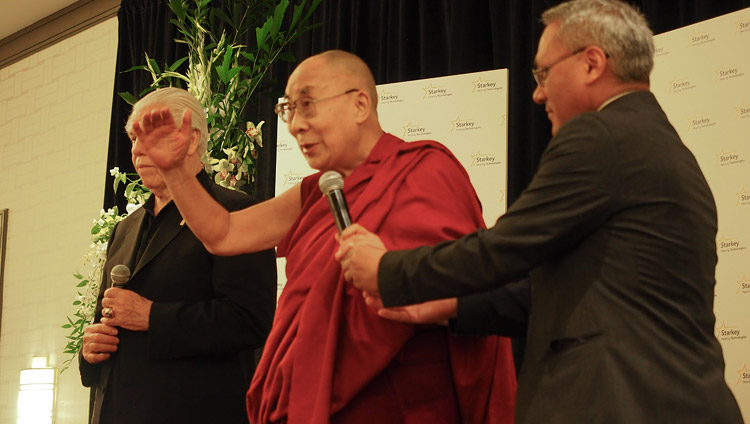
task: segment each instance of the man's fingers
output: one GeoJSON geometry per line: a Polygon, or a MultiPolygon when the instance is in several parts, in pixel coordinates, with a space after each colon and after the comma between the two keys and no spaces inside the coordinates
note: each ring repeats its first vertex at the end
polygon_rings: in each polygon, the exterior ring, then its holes
{"type": "Polygon", "coordinates": [[[83,357],[88,363],[93,364],[99,363],[109,359],[110,355],[109,353],[108,353],[87,352],[83,353],[83,357]]]}
{"type": "Polygon", "coordinates": [[[189,130],[192,129],[192,113],[190,108],[186,108],[183,114],[181,125],[181,130],[185,130],[185,129],[189,130]]]}
{"type": "Polygon", "coordinates": [[[360,235],[369,234],[369,231],[357,223],[353,223],[353,224],[345,229],[341,234],[342,242],[350,241],[347,239],[356,235],[360,235]]]}
{"type": "Polygon", "coordinates": [[[382,308],[378,310],[378,315],[383,318],[394,321],[402,322],[411,323],[410,316],[407,312],[399,308],[382,308]]]}
{"type": "Polygon", "coordinates": [[[109,326],[103,323],[95,323],[97,324],[92,324],[84,328],[84,338],[94,336],[100,334],[112,336],[117,336],[118,331],[115,327],[109,326]]]}

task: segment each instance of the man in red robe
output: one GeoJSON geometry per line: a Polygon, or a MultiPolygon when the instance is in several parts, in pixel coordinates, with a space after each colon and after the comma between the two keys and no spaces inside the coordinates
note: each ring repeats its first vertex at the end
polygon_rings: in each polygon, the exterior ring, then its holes
{"type": "MultiPolygon", "coordinates": [[[[213,254],[248,252],[278,246],[278,254],[287,257],[287,284],[281,296],[269,339],[247,396],[250,419],[255,423],[387,422],[392,423],[512,423],[515,381],[509,340],[498,338],[451,337],[443,326],[413,326],[382,319],[344,279],[339,263],[334,260],[336,227],[325,198],[316,186],[320,173],[308,177],[288,191],[259,205],[230,214],[211,199],[175,158],[192,148],[182,139],[188,113],[179,124],[157,107],[133,127],[163,176],[186,222],[213,254]]],[[[289,126],[310,166],[321,171],[335,170],[343,175],[352,220],[378,234],[389,248],[408,248],[455,238],[483,226],[479,202],[464,169],[442,145],[432,142],[407,143],[382,131],[376,114],[377,94],[372,74],[361,59],[343,51],[330,51],[304,60],[290,76],[286,90],[287,101],[277,105],[276,112],[289,126]]]]}

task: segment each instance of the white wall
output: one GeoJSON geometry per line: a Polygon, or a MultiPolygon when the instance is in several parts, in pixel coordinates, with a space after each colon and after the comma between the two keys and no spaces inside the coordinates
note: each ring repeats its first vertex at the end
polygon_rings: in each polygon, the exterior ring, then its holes
{"type": "MultiPolygon", "coordinates": [[[[102,205],[117,45],[117,19],[113,18],[0,70],[0,208],[10,209],[0,341],[0,424],[15,424],[20,369],[31,367],[31,356],[50,356],[50,365],[60,368],[67,355],[62,354],[68,332],[60,328],[67,315],[72,315],[76,281],[71,274],[81,267],[83,254],[90,242],[89,230],[102,205]]],[[[82,388],[76,364],[59,376],[56,406],[56,424],[80,424],[85,422],[88,411],[88,389],[82,388]]]]}

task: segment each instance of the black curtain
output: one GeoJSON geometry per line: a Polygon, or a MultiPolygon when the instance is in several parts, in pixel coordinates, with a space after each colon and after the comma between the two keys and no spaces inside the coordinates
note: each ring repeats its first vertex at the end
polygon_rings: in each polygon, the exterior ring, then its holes
{"type": "MultiPolygon", "coordinates": [[[[529,72],[543,26],[538,22],[542,11],[562,1],[556,0],[324,0],[314,14],[314,21],[321,25],[301,37],[290,47],[297,61],[329,49],[347,50],[361,56],[371,68],[378,84],[503,68],[509,68],[508,202],[512,203],[528,184],[550,136],[550,127],[542,108],[531,101],[534,82],[529,72]]],[[[177,33],[169,21],[171,13],[164,0],[123,0],[119,14],[119,42],[107,169],[117,166],[122,170],[133,170],[130,159],[129,142],[123,128],[131,107],[116,95],[124,90],[136,94],[149,85],[150,77],[143,71],[124,72],[133,66],[145,64],[144,51],[162,65],[185,55],[184,45],[172,42],[177,33]]],[[[273,105],[284,89],[285,81],[295,64],[277,63],[273,68],[263,88],[258,90],[246,118],[255,122],[265,119],[264,146],[260,151],[255,189],[257,199],[265,200],[274,194],[276,118],[272,111],[273,105]]],[[[750,6],[750,0],[676,0],[667,2],[656,0],[632,0],[647,16],[655,35],[750,6]]],[[[107,174],[104,206],[124,205],[124,196],[112,194],[111,177],[107,174]]]]}

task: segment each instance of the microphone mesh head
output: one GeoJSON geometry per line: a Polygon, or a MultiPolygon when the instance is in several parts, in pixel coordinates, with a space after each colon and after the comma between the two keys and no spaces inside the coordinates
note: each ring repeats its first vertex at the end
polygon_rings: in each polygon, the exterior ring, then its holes
{"type": "Polygon", "coordinates": [[[322,174],[319,179],[319,187],[321,191],[325,194],[329,193],[333,190],[343,190],[344,184],[341,174],[333,170],[329,170],[322,174]]]}
{"type": "Polygon", "coordinates": [[[119,264],[113,267],[110,272],[110,276],[113,283],[118,284],[125,284],[129,279],[131,275],[129,268],[125,265],[119,264]]]}

